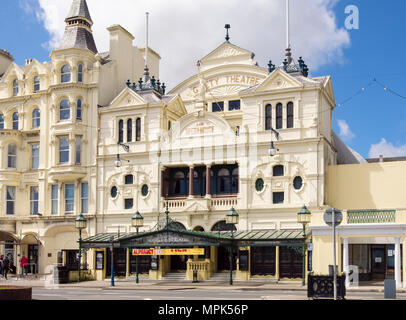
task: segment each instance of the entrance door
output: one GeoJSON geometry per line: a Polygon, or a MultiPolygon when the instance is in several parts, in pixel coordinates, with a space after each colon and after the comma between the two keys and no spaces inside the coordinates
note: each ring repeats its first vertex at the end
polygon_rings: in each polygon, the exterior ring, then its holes
{"type": "Polygon", "coordinates": [[[385,278],[386,264],[386,246],[384,245],[372,245],[371,249],[372,253],[372,279],[375,280],[384,280],[385,278]]]}
{"type": "Polygon", "coordinates": [[[280,278],[289,278],[291,279],[302,278],[302,269],[303,265],[302,256],[301,250],[303,249],[299,247],[295,248],[285,247],[279,247],[279,255],[280,259],[279,263],[280,267],[280,278]]]}
{"type": "MultiPolygon", "coordinates": [[[[125,249],[114,249],[114,272],[115,276],[122,276],[122,277],[126,276],[126,270],[127,250],[125,249]]],[[[111,248],[107,249],[107,258],[106,275],[107,277],[111,276],[111,248]]]]}
{"type": "Polygon", "coordinates": [[[188,256],[179,256],[175,255],[170,257],[171,261],[171,271],[175,271],[175,272],[179,271],[183,271],[182,272],[187,270],[187,262],[188,256]]]}
{"type": "Polygon", "coordinates": [[[276,247],[251,247],[251,275],[275,275],[275,265],[276,247]]]}
{"type": "MultiPolygon", "coordinates": [[[[229,250],[225,247],[219,246],[218,248],[217,261],[217,271],[220,272],[225,271],[229,271],[230,269],[229,250]]],[[[232,258],[233,259],[232,263],[234,272],[236,269],[236,258],[234,254],[232,258]]]]}
{"type": "Polygon", "coordinates": [[[29,270],[28,272],[33,274],[38,273],[38,245],[28,245],[28,256],[29,270]]]}

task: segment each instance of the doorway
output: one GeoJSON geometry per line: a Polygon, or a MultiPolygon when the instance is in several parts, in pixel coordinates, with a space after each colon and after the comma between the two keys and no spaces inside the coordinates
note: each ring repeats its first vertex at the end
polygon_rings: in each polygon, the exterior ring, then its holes
{"type": "MultiPolygon", "coordinates": [[[[217,272],[229,271],[230,270],[229,249],[226,247],[220,246],[216,249],[218,249],[217,260],[217,272]]],[[[232,257],[232,262],[234,272],[236,269],[236,251],[234,251],[234,253],[232,257]]]]}
{"type": "Polygon", "coordinates": [[[30,244],[28,246],[28,265],[29,263],[28,269],[28,273],[34,274],[38,273],[39,268],[38,267],[38,245],[34,245],[30,244]]]}
{"type": "Polygon", "coordinates": [[[251,275],[275,275],[276,268],[275,267],[276,247],[251,247],[251,275]]]}
{"type": "MultiPolygon", "coordinates": [[[[125,277],[126,275],[127,250],[125,249],[114,249],[114,275],[117,276],[125,277]]],[[[107,256],[106,275],[108,277],[112,276],[111,275],[111,250],[112,249],[108,248],[106,254],[107,256]]]]}
{"type": "Polygon", "coordinates": [[[279,249],[280,255],[280,259],[279,263],[280,267],[280,278],[286,278],[295,279],[302,278],[303,270],[302,271],[303,265],[303,259],[300,247],[294,248],[281,246],[279,249]]]}
{"type": "Polygon", "coordinates": [[[181,255],[183,256],[173,255],[175,256],[170,256],[170,264],[171,268],[170,268],[172,272],[185,272],[187,269],[187,264],[188,256],[181,255]]]}
{"type": "Polygon", "coordinates": [[[372,279],[375,280],[383,280],[385,279],[386,267],[386,246],[384,245],[372,245],[371,248],[371,254],[372,260],[371,267],[372,279]]]}

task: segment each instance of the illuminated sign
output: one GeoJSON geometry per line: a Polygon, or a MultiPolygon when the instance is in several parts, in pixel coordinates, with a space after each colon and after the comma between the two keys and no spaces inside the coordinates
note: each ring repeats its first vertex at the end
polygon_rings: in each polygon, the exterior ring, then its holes
{"type": "Polygon", "coordinates": [[[205,255],[204,248],[174,248],[172,249],[133,249],[132,254],[132,255],[137,256],[142,256],[161,255],[205,255]]]}

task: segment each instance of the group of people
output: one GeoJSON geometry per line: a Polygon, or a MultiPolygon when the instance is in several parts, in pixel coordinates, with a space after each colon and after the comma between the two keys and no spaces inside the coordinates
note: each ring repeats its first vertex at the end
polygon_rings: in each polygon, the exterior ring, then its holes
{"type": "MultiPolygon", "coordinates": [[[[7,280],[8,273],[11,272],[15,273],[16,269],[12,262],[7,256],[1,255],[0,258],[0,273],[3,277],[3,278],[7,280]]],[[[25,273],[27,276],[28,270],[28,260],[24,255],[20,260],[21,271],[23,275],[25,273]]]]}

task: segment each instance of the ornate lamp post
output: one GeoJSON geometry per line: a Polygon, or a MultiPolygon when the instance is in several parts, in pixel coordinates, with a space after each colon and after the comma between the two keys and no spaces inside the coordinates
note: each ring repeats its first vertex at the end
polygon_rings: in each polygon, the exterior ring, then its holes
{"type": "MultiPolygon", "coordinates": [[[[268,153],[270,157],[274,157],[277,153],[280,150],[276,148],[275,149],[274,143],[272,140],[270,144],[270,149],[268,149],[268,153]]],[[[279,132],[272,128],[270,130],[274,133],[277,139],[278,141],[279,139],[279,132]]]]}
{"type": "MultiPolygon", "coordinates": [[[[143,226],[144,222],[144,219],[138,211],[137,211],[132,218],[131,221],[132,226],[136,228],[136,231],[138,237],[139,229],[139,228],[143,226]]],[[[139,281],[138,262],[138,255],[136,255],[136,282],[138,285],[139,281]]]]}
{"type": "Polygon", "coordinates": [[[303,263],[302,270],[302,284],[304,287],[305,283],[305,267],[306,261],[305,257],[306,253],[306,225],[310,223],[311,216],[311,212],[309,211],[305,205],[304,205],[301,210],[297,213],[297,222],[303,225],[303,239],[304,239],[302,255],[303,259],[302,265],[303,263]]]}
{"type": "MultiPolygon", "coordinates": [[[[228,213],[227,212],[226,218],[226,222],[227,224],[231,224],[233,227],[237,224],[239,223],[239,216],[235,209],[233,208],[232,207],[228,213]]],[[[230,268],[230,285],[233,285],[233,281],[232,276],[233,268],[232,259],[233,249],[232,245],[234,244],[231,244],[229,252],[230,268]]],[[[233,240],[233,228],[231,228],[231,234],[233,240]]]]}
{"type": "Polygon", "coordinates": [[[87,228],[87,221],[81,213],[80,215],[75,221],[75,226],[79,231],[79,246],[78,265],[78,282],[82,281],[81,280],[81,250],[82,234],[82,230],[87,228]]]}

